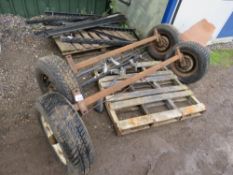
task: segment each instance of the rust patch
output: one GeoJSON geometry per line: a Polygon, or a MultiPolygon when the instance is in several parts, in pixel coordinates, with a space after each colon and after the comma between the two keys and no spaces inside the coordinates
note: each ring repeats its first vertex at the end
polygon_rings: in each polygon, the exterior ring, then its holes
{"type": "Polygon", "coordinates": [[[186,107],[185,110],[182,111],[183,116],[184,116],[195,113],[196,111],[196,109],[192,106],[188,106],[190,107],[186,107]]]}

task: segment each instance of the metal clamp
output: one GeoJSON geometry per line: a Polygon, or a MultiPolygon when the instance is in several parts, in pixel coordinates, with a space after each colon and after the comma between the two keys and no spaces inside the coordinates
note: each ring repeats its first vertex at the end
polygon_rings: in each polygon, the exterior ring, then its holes
{"type": "Polygon", "coordinates": [[[77,104],[77,110],[79,110],[82,114],[86,114],[88,110],[87,107],[84,102],[84,98],[79,89],[76,89],[72,91],[75,101],[77,104]]]}

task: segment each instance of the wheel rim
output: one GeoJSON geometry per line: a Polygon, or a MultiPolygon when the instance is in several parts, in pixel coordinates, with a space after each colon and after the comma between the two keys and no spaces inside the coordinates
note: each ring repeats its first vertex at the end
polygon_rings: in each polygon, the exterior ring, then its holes
{"type": "Polygon", "coordinates": [[[54,150],[56,154],[60,160],[64,165],[67,165],[67,159],[65,157],[64,151],[63,151],[61,146],[57,141],[50,126],[48,122],[46,121],[44,116],[41,116],[41,122],[45,133],[48,139],[50,144],[54,150]]]}
{"type": "Polygon", "coordinates": [[[157,51],[162,52],[162,53],[167,51],[168,49],[169,51],[170,45],[169,38],[167,36],[163,35],[162,34],[159,42],[155,42],[154,45],[154,47],[157,51]]]}
{"type": "Polygon", "coordinates": [[[195,71],[196,73],[197,67],[198,69],[197,58],[193,55],[191,55],[187,53],[183,53],[183,55],[184,55],[182,60],[181,61],[177,61],[171,65],[172,68],[174,72],[175,73],[179,76],[185,77],[188,76],[192,75],[195,71]]]}
{"type": "Polygon", "coordinates": [[[55,90],[55,87],[51,81],[50,81],[48,76],[44,74],[41,74],[41,79],[46,89],[46,90],[50,91],[51,90],[55,90]]]}

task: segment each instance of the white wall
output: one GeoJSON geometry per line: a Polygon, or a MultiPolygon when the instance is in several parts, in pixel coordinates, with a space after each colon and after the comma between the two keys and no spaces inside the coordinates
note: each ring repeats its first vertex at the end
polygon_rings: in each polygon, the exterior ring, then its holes
{"type": "Polygon", "coordinates": [[[174,24],[178,29],[181,33],[182,32],[186,30],[191,26],[197,22],[204,18],[208,20],[211,23],[215,25],[216,29],[213,36],[213,40],[215,39],[221,30],[228,18],[231,14],[233,10],[233,0],[183,0],[180,7],[174,22],[174,24]]]}

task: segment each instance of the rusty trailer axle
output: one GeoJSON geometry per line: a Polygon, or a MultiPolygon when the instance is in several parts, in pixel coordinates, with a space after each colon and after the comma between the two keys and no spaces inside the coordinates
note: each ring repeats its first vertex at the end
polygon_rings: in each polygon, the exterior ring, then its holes
{"type": "MultiPolygon", "coordinates": [[[[85,98],[84,99],[82,95],[80,89],[75,89],[77,90],[73,91],[74,96],[77,103],[77,110],[78,110],[83,114],[87,113],[88,106],[89,106],[109,95],[121,90],[129,85],[134,83],[157,71],[182,58],[182,55],[178,48],[177,50],[177,54],[174,56],[154,66],[139,73],[138,73],[131,77],[125,80],[115,84],[111,87],[102,90],[96,93],[85,98]]],[[[152,42],[156,42],[159,38],[159,34],[158,33],[157,35],[155,31],[155,35],[134,43],[128,45],[111,51],[105,53],[89,59],[83,61],[76,64],[74,63],[71,55],[67,55],[66,57],[67,61],[74,73],[77,73],[79,70],[84,68],[95,64],[105,60],[108,58],[119,55],[127,51],[129,51],[141,46],[148,44],[152,42]]]]}

